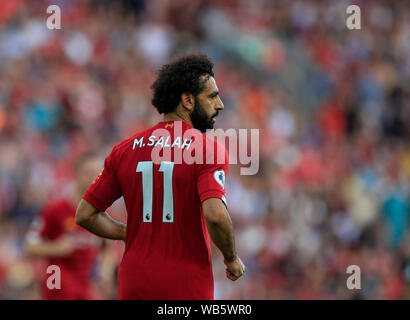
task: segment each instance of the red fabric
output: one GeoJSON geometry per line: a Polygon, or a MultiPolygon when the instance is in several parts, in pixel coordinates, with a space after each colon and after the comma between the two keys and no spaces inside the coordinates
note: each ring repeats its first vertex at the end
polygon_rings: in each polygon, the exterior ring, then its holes
{"type": "MultiPolygon", "coordinates": [[[[115,146],[105,162],[104,168],[101,174],[85,193],[84,199],[102,211],[106,210],[120,196],[124,197],[128,215],[127,220],[127,235],[125,251],[119,271],[119,299],[214,299],[210,241],[200,202],[212,197],[224,199],[225,194],[224,181],[228,168],[227,154],[224,148],[212,141],[212,146],[223,153],[222,164],[197,164],[188,164],[185,160],[178,165],[176,156],[172,152],[167,159],[175,162],[172,173],[174,221],[168,223],[163,216],[164,187],[165,179],[164,172],[159,171],[160,164],[153,163],[152,171],[147,174],[152,180],[153,192],[145,186],[145,194],[152,197],[152,222],[143,222],[143,199],[142,172],[137,172],[137,166],[141,161],[151,162],[153,158],[152,153],[154,146],[150,145],[150,137],[155,136],[157,143],[161,140],[155,130],[160,129],[164,132],[168,131],[170,150],[180,149],[172,145],[179,137],[184,141],[187,131],[192,132],[192,141],[202,141],[205,149],[205,142],[210,140],[187,124],[180,121],[166,121],[139,133],[115,146]],[[133,149],[136,139],[140,142],[143,137],[142,143],[133,149]],[[181,129],[179,134],[176,129],[178,125],[181,129]]],[[[181,150],[193,154],[206,150],[192,146],[181,150]]],[[[210,156],[216,163],[218,152],[210,156]]]]}
{"type": "Polygon", "coordinates": [[[3,0],[5,1],[0,1],[0,25],[4,23],[16,13],[19,9],[21,5],[22,1],[20,0],[15,0],[11,1],[3,0]]]}
{"type": "Polygon", "coordinates": [[[44,276],[41,283],[42,291],[42,298],[46,300],[79,299],[93,299],[90,286],[90,277],[96,254],[96,249],[99,239],[75,224],[75,213],[76,209],[71,202],[60,200],[46,205],[33,225],[30,232],[38,235],[44,240],[55,240],[61,237],[68,237],[75,242],[76,249],[67,257],[56,257],[47,259],[47,266],[56,265],[60,268],[61,274],[61,289],[53,289],[51,290],[47,288],[47,279],[55,273],[48,274],[44,270],[44,276]]]}

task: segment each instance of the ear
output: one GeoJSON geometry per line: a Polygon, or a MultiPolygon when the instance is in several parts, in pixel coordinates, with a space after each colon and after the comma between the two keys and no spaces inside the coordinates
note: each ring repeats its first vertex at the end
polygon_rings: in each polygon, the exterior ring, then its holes
{"type": "Polygon", "coordinates": [[[182,105],[186,110],[191,111],[193,110],[195,104],[195,100],[194,96],[190,93],[182,93],[181,96],[181,101],[182,105]]]}

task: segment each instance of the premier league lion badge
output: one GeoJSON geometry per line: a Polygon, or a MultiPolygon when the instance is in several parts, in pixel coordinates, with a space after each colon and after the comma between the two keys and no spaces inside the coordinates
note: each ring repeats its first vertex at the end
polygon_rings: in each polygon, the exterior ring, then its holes
{"type": "Polygon", "coordinates": [[[225,172],[222,170],[218,170],[214,172],[214,178],[219,185],[224,189],[225,187],[225,172]]]}

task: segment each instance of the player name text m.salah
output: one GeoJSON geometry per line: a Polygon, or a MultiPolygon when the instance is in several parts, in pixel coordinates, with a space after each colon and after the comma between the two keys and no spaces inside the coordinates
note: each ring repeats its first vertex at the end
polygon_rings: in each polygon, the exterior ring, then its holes
{"type": "Polygon", "coordinates": [[[157,137],[153,135],[147,138],[148,142],[146,144],[144,141],[144,136],[139,139],[134,139],[133,150],[138,146],[139,148],[147,146],[149,147],[151,146],[158,147],[156,146],[165,147],[170,147],[172,148],[177,147],[181,149],[185,149],[186,148],[188,150],[192,142],[192,140],[185,139],[182,141],[181,137],[176,137],[174,141],[171,144],[171,138],[170,136],[164,137],[163,136],[157,137]]]}

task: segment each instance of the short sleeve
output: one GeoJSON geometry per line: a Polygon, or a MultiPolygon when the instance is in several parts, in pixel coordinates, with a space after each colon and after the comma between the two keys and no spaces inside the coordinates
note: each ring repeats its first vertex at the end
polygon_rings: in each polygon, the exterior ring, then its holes
{"type": "Polygon", "coordinates": [[[32,243],[36,243],[40,242],[44,240],[53,240],[59,237],[63,232],[62,228],[61,221],[57,216],[59,212],[55,207],[51,206],[52,207],[45,207],[33,221],[30,227],[26,237],[28,241],[32,243]]]}
{"type": "Polygon", "coordinates": [[[215,156],[215,162],[211,164],[202,164],[199,169],[197,186],[200,199],[201,203],[207,199],[212,198],[220,198],[227,206],[226,199],[226,191],[225,186],[226,178],[228,171],[229,163],[227,154],[224,148],[223,151],[225,155],[225,159],[223,163],[218,163],[215,156]]]}
{"type": "Polygon", "coordinates": [[[84,201],[85,200],[101,211],[105,211],[109,207],[119,198],[122,196],[121,189],[117,179],[115,168],[115,158],[117,154],[115,146],[110,154],[105,160],[104,167],[99,175],[89,187],[83,197],[84,201]]]}

